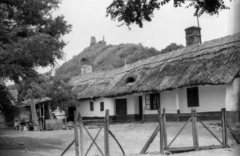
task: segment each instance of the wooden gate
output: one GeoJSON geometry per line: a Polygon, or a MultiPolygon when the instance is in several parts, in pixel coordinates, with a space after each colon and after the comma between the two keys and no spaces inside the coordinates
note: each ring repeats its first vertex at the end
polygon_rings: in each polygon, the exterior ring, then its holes
{"type": "Polygon", "coordinates": [[[177,133],[175,137],[170,141],[170,143],[167,142],[167,136],[166,119],[166,115],[165,110],[163,107],[163,112],[161,115],[161,110],[158,110],[159,116],[159,124],[154,131],[142,149],[140,153],[140,154],[144,154],[147,150],[154,139],[157,135],[159,130],[160,132],[160,153],[162,154],[178,152],[184,152],[194,150],[214,149],[219,148],[225,148],[230,146],[228,146],[227,127],[231,133],[238,144],[240,143],[239,141],[233,132],[231,128],[226,120],[226,111],[224,107],[221,111],[221,115],[222,135],[222,142],[201,120],[197,117],[195,109],[192,109],[192,115],[189,119],[180,129],[177,133]],[[190,121],[192,124],[193,147],[171,147],[172,144],[190,121]],[[197,122],[198,122],[203,125],[203,126],[206,130],[210,132],[210,134],[221,144],[219,145],[203,146],[199,146],[198,135],[197,122]]]}
{"type": "Polygon", "coordinates": [[[96,135],[96,136],[93,137],[90,133],[89,131],[84,124],[84,121],[83,121],[81,116],[80,113],[76,114],[75,112],[74,115],[74,119],[75,123],[74,130],[74,139],[63,152],[60,156],[63,156],[70,147],[75,143],[75,150],[76,156],[87,156],[93,145],[95,145],[101,154],[103,156],[110,156],[109,139],[109,134],[111,135],[114,140],[115,140],[122,152],[123,156],[125,155],[125,153],[122,147],[112,132],[110,131],[109,126],[109,110],[106,110],[105,117],[102,121],[105,124],[101,125],[101,126],[96,135]],[[84,143],[83,134],[83,130],[85,130],[92,141],[90,145],[87,149],[85,153],[83,147],[84,143]],[[98,145],[96,141],[97,137],[98,139],[99,134],[102,129],[104,130],[104,149],[101,149],[98,145]],[[78,136],[78,129],[79,127],[80,134],[79,138],[78,136]],[[79,140],[80,142],[80,149],[79,146],[79,140]]]}

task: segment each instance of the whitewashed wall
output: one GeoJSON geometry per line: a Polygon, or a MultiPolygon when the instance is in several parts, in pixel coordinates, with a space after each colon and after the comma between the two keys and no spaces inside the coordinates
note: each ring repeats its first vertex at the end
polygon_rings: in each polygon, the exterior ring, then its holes
{"type": "MultiPolygon", "coordinates": [[[[116,109],[115,104],[115,100],[118,99],[127,99],[127,113],[128,115],[133,114],[139,114],[139,99],[138,99],[141,94],[132,94],[134,95],[125,96],[114,98],[113,97],[114,103],[114,109],[116,109]]],[[[115,113],[116,115],[116,112],[115,113]]]]}
{"type": "Polygon", "coordinates": [[[226,110],[229,111],[233,111],[237,110],[238,98],[239,87],[240,83],[240,79],[238,78],[236,79],[235,79],[231,85],[227,85],[226,90],[226,102],[225,100],[226,106],[226,110]]]}
{"type": "MultiPolygon", "coordinates": [[[[183,88],[171,91],[165,91],[160,93],[160,100],[161,108],[165,108],[167,113],[176,113],[178,108],[179,108],[181,113],[190,113],[192,108],[196,109],[197,112],[205,112],[216,111],[220,111],[221,108],[225,108],[226,87],[226,85],[220,85],[216,86],[210,85],[206,85],[202,86],[198,86],[199,92],[199,107],[188,107],[187,102],[187,93],[186,88],[183,88]]],[[[145,114],[158,114],[157,110],[144,110],[145,114]]],[[[233,89],[228,89],[231,90],[231,96],[233,96],[233,92],[235,97],[236,91],[232,91],[233,89]]],[[[144,94],[143,102],[144,108],[145,106],[145,96],[144,94]]],[[[230,108],[233,102],[229,102],[229,106],[230,108]]]]}
{"type": "Polygon", "coordinates": [[[93,100],[94,104],[94,111],[90,111],[90,101],[88,100],[81,102],[80,103],[77,107],[77,111],[81,113],[82,117],[104,117],[105,115],[105,110],[108,109],[109,109],[109,115],[113,115],[115,114],[114,110],[113,99],[109,98],[99,98],[101,99],[96,99],[94,102],[93,100]],[[100,111],[100,102],[104,102],[104,111],[100,111]]]}
{"type": "Polygon", "coordinates": [[[226,86],[224,85],[205,85],[203,86],[198,86],[199,96],[199,107],[188,107],[187,104],[187,93],[186,88],[179,89],[179,102],[180,112],[183,113],[190,113],[192,108],[196,109],[197,112],[204,112],[219,111],[222,109],[220,108],[225,108],[225,102],[226,90],[226,86]]]}
{"type": "MultiPolygon", "coordinates": [[[[186,88],[183,88],[171,91],[165,91],[160,93],[160,100],[161,108],[165,108],[167,113],[176,113],[179,107],[181,113],[190,113],[192,108],[196,109],[197,112],[203,112],[220,111],[221,108],[225,108],[229,111],[235,110],[238,96],[239,86],[240,80],[239,78],[234,80],[234,82],[230,85],[210,85],[198,86],[199,92],[199,107],[187,107],[187,93],[186,88]]],[[[127,114],[139,114],[139,96],[143,95],[143,114],[158,114],[157,110],[145,110],[145,94],[134,94],[132,95],[114,98],[104,98],[98,99],[94,101],[94,111],[90,111],[90,107],[89,100],[87,101],[81,102],[81,105],[77,107],[77,110],[81,112],[82,116],[95,117],[102,117],[105,115],[105,111],[100,111],[100,102],[104,102],[104,110],[109,109],[109,115],[115,115],[116,113],[115,99],[123,99],[123,98],[127,99],[127,114]]]]}

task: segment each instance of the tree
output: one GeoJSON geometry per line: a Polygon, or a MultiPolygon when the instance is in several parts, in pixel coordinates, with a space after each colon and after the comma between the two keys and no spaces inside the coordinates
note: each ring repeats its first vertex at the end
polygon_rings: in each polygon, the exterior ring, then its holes
{"type": "MultiPolygon", "coordinates": [[[[107,8],[107,16],[109,16],[110,15],[112,20],[116,20],[116,18],[119,22],[123,22],[118,26],[127,25],[128,27],[132,24],[135,23],[141,27],[142,29],[143,25],[143,21],[147,21],[149,22],[151,21],[153,17],[153,13],[155,9],[159,10],[160,8],[170,2],[170,0],[113,0],[113,1],[107,8]]],[[[187,3],[189,3],[184,7],[188,8],[191,7],[195,8],[195,12],[194,15],[196,16],[200,16],[205,13],[212,15],[219,14],[219,10],[230,9],[224,4],[224,0],[173,0],[173,6],[176,7],[181,7],[187,3]]]]}
{"type": "Polygon", "coordinates": [[[184,47],[184,46],[180,44],[181,45],[177,45],[176,43],[172,43],[165,48],[160,51],[160,53],[165,53],[175,50],[179,49],[184,47]]]}
{"type": "Polygon", "coordinates": [[[38,98],[47,97],[52,98],[51,103],[51,109],[54,110],[58,106],[63,110],[67,111],[69,106],[75,106],[77,102],[76,97],[73,93],[69,84],[65,83],[62,79],[57,77],[45,78],[42,76],[38,76],[42,79],[41,80],[37,79],[28,80],[24,82],[22,82],[24,85],[18,97],[22,99],[21,100],[34,98],[38,98]]]}
{"type": "MultiPolygon", "coordinates": [[[[55,65],[57,59],[62,59],[64,55],[62,51],[63,47],[67,44],[60,38],[64,35],[70,32],[71,26],[65,21],[63,16],[52,17],[52,11],[53,11],[59,8],[60,0],[1,0],[0,3],[0,86],[5,87],[6,80],[11,80],[16,83],[21,84],[22,80],[26,80],[30,78],[38,76],[36,69],[38,66],[45,67],[50,65],[53,66],[55,65]]],[[[4,98],[2,97],[0,101],[4,98]]],[[[3,107],[1,103],[0,104],[3,107]]]]}
{"type": "Polygon", "coordinates": [[[56,59],[62,59],[63,55],[62,48],[67,44],[60,38],[64,35],[70,32],[71,26],[64,20],[64,16],[58,16],[53,18],[51,14],[53,10],[57,9],[60,2],[59,0],[1,0],[0,5],[0,82],[3,84],[5,80],[10,79],[17,83],[21,80],[30,77],[37,76],[36,67],[45,67],[50,65],[54,66],[56,62],[56,59]]]}

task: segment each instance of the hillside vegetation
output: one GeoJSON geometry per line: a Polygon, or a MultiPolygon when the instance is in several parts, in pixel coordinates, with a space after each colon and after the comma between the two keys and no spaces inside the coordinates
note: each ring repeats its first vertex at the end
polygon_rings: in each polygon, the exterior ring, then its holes
{"type": "Polygon", "coordinates": [[[125,62],[128,64],[156,55],[170,51],[176,49],[183,47],[182,45],[177,45],[174,43],[171,44],[163,50],[159,51],[154,48],[150,48],[144,47],[140,44],[136,45],[137,44],[129,44],[111,45],[107,45],[105,41],[100,41],[86,48],[76,56],[75,56],[67,62],[65,63],[56,70],[56,76],[61,77],[66,83],[71,77],[79,75],[81,72],[81,61],[83,58],[87,58],[91,60],[93,67],[93,71],[96,71],[110,69],[119,67],[123,66],[125,62]]]}

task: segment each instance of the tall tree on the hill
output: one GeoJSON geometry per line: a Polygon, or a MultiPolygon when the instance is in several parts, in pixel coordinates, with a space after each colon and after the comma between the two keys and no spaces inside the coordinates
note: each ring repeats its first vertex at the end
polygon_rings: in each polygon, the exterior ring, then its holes
{"type": "Polygon", "coordinates": [[[0,85],[3,86],[5,85],[5,81],[9,79],[19,84],[23,80],[27,79],[30,77],[37,77],[36,67],[45,67],[50,65],[54,66],[56,62],[56,59],[63,59],[63,54],[62,50],[66,43],[60,38],[64,35],[70,32],[71,26],[64,20],[64,16],[58,16],[54,18],[51,12],[59,8],[60,0],[1,0],[0,3],[0,85]]]}
{"type": "MultiPolygon", "coordinates": [[[[154,10],[159,9],[166,4],[170,2],[170,0],[113,0],[113,1],[107,8],[107,16],[110,15],[112,20],[116,20],[116,18],[119,22],[123,22],[119,26],[124,25],[124,24],[128,26],[134,23],[140,26],[141,27],[143,27],[143,22],[146,21],[150,22],[152,19],[154,10]]],[[[191,7],[195,8],[195,12],[194,15],[198,15],[199,16],[205,13],[212,15],[219,14],[219,10],[230,9],[224,4],[224,0],[173,0],[173,6],[176,7],[182,7],[183,4],[187,8],[191,7]]]]}

